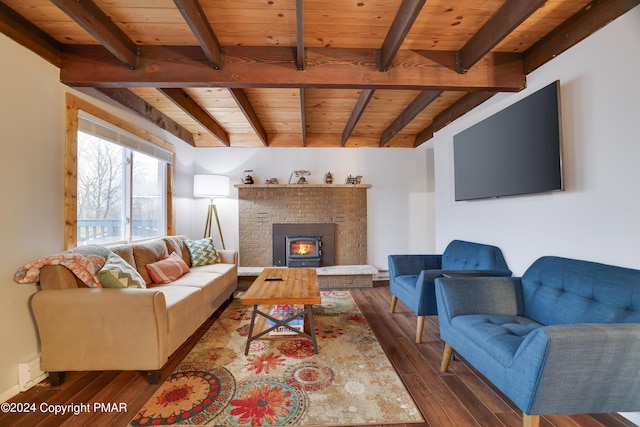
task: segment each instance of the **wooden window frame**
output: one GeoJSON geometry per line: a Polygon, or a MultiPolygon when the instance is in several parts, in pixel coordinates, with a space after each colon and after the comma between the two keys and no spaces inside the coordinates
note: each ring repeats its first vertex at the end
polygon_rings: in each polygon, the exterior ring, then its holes
{"type": "Polygon", "coordinates": [[[108,123],[141,138],[166,150],[173,154],[173,162],[167,164],[166,201],[166,223],[168,235],[175,234],[175,219],[173,203],[173,188],[175,161],[175,147],[162,139],[112,114],[105,111],[70,93],[66,93],[65,155],[65,168],[64,189],[65,193],[64,212],[65,223],[64,228],[64,242],[65,250],[77,247],[77,150],[78,144],[77,140],[79,111],[83,111],[108,123]]]}

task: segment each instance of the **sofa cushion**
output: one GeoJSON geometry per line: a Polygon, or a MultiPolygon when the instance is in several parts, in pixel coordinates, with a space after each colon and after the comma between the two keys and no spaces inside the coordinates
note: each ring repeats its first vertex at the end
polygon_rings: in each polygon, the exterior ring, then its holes
{"type": "Polygon", "coordinates": [[[185,240],[185,244],[187,247],[191,257],[191,267],[220,263],[220,257],[214,246],[213,240],[211,237],[197,240],[185,240]]]}
{"type": "Polygon", "coordinates": [[[236,264],[219,263],[217,264],[213,264],[202,266],[195,267],[190,270],[193,272],[197,272],[214,273],[223,277],[223,281],[224,285],[237,281],[237,268],[236,264]]]}
{"type": "Polygon", "coordinates": [[[153,283],[146,268],[147,264],[156,262],[166,258],[169,256],[166,245],[163,240],[159,239],[131,244],[135,261],[135,265],[137,270],[144,279],[147,285],[153,283]]]}
{"type": "Polygon", "coordinates": [[[168,257],[162,260],[152,263],[146,265],[146,268],[154,284],[164,284],[171,283],[190,271],[189,266],[184,261],[176,252],[172,252],[168,257]]]}
{"type": "Polygon", "coordinates": [[[115,253],[110,253],[105,264],[98,274],[98,277],[104,287],[111,288],[145,288],[146,286],[144,280],[133,266],[128,263],[121,257],[115,253]]]}
{"type": "Polygon", "coordinates": [[[189,274],[184,276],[167,286],[197,288],[201,290],[204,302],[208,305],[208,302],[215,300],[223,291],[225,288],[225,284],[222,279],[220,274],[198,272],[192,270],[189,274]]]}
{"type": "Polygon", "coordinates": [[[128,244],[118,244],[120,245],[107,246],[109,250],[110,250],[120,257],[126,262],[130,265],[136,268],[135,258],[134,258],[132,245],[128,244]]]}
{"type": "Polygon", "coordinates": [[[504,366],[510,366],[511,363],[517,351],[530,332],[541,327],[539,323],[521,316],[499,315],[475,314],[473,315],[456,316],[451,320],[451,324],[470,340],[480,347],[489,349],[493,357],[504,366]]]}
{"type": "Polygon", "coordinates": [[[188,237],[181,235],[179,236],[166,236],[162,238],[166,245],[169,253],[174,252],[181,256],[184,261],[190,266],[191,262],[190,254],[184,242],[188,237]]]}

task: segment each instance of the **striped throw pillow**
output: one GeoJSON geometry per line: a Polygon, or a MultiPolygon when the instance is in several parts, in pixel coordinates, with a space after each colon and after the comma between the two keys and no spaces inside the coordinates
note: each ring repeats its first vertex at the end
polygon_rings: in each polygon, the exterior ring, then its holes
{"type": "Polygon", "coordinates": [[[155,284],[164,284],[171,283],[190,271],[189,267],[186,263],[176,252],[172,252],[168,257],[162,260],[152,263],[146,265],[147,272],[155,284]]]}

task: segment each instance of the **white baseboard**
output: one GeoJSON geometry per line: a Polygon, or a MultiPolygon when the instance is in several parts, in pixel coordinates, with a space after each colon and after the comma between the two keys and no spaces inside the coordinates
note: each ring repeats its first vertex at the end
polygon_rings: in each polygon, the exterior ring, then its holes
{"type": "Polygon", "coordinates": [[[5,402],[10,399],[16,395],[20,392],[18,383],[16,385],[5,391],[0,393],[0,402],[5,402]]]}
{"type": "Polygon", "coordinates": [[[37,384],[49,375],[41,370],[40,363],[40,355],[38,354],[30,360],[24,363],[18,363],[18,371],[19,391],[25,391],[37,384]]]}
{"type": "Polygon", "coordinates": [[[623,412],[619,414],[637,425],[638,426],[640,426],[640,412],[623,412]]]}
{"type": "Polygon", "coordinates": [[[33,356],[26,362],[18,364],[18,383],[7,390],[0,393],[0,402],[5,402],[20,393],[27,390],[40,382],[48,376],[48,373],[42,371],[40,365],[40,353],[33,356]]]}

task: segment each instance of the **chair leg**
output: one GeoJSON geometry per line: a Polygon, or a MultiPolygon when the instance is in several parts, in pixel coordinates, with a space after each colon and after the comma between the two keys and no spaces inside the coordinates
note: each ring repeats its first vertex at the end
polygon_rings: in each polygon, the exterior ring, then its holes
{"type": "Polygon", "coordinates": [[[449,364],[452,358],[453,352],[453,348],[447,343],[445,343],[443,354],[443,358],[441,364],[441,372],[447,372],[449,364]]]}
{"type": "Polygon", "coordinates": [[[540,415],[529,415],[525,413],[523,413],[523,427],[539,427],[540,425],[540,415]]]}
{"type": "Polygon", "coordinates": [[[392,296],[391,305],[390,309],[390,313],[394,313],[394,311],[395,311],[398,299],[397,296],[393,295],[392,296]]]}
{"type": "Polygon", "coordinates": [[[425,316],[417,316],[416,338],[416,343],[420,343],[422,339],[423,332],[425,320],[425,316]]]}

